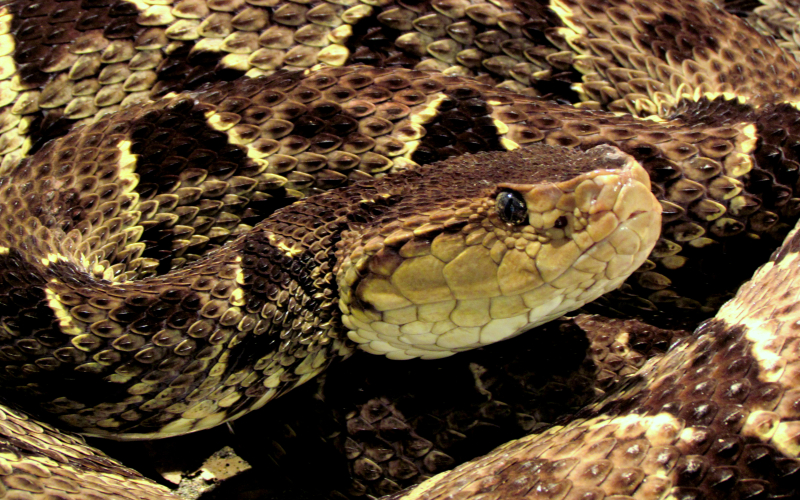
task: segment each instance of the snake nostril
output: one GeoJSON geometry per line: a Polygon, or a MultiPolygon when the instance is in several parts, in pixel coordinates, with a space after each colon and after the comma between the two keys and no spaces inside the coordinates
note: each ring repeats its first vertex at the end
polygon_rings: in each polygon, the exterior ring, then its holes
{"type": "Polygon", "coordinates": [[[554,223],[554,228],[558,229],[562,229],[566,227],[568,225],[568,221],[567,217],[562,215],[557,218],[554,223]]]}

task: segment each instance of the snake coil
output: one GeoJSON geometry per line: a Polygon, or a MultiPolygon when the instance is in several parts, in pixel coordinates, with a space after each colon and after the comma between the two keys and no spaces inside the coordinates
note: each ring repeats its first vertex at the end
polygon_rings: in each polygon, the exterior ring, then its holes
{"type": "MultiPolygon", "coordinates": [[[[302,384],[357,349],[395,359],[440,358],[516,336],[616,289],[607,299],[616,310],[671,325],[718,314],[571,418],[403,491],[422,477],[400,473],[380,483],[395,498],[508,498],[526,495],[553,498],[797,498],[800,391],[795,307],[800,175],[800,70],[787,37],[779,43],[707,1],[553,1],[303,2],[268,0],[93,1],[0,1],[0,373],[6,402],[69,430],[135,440],[184,434],[238,418],[302,384]],[[736,287],[764,260],[756,275],[731,298],[736,287]],[[554,91],[571,105],[535,96],[554,91]]],[[[9,407],[0,407],[0,498],[174,498],[171,493],[74,438],[9,407]]],[[[795,11],[775,2],[752,13],[761,30],[784,29],[795,11]]],[[[375,470],[404,471],[388,458],[375,470]]]]}

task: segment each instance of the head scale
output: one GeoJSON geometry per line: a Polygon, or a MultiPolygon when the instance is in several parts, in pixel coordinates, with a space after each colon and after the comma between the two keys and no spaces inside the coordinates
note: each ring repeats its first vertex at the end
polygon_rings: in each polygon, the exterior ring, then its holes
{"type": "Polygon", "coordinates": [[[345,235],[340,244],[336,275],[340,293],[340,307],[349,337],[364,350],[397,359],[441,357],[505,339],[569,312],[619,286],[647,258],[659,235],[661,206],[650,191],[649,176],[633,158],[610,146],[599,146],[584,152],[540,145],[525,149],[458,157],[385,180],[376,190],[386,199],[392,197],[396,202],[375,218],[345,235]],[[391,185],[404,187],[389,194],[391,185]]]}

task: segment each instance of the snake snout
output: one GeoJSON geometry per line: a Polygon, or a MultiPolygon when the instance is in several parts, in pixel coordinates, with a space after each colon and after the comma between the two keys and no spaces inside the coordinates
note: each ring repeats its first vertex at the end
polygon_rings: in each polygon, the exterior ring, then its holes
{"type": "Polygon", "coordinates": [[[635,159],[610,146],[600,146],[584,153],[552,148],[496,153],[504,162],[527,166],[527,177],[512,169],[507,172],[498,164],[484,174],[494,180],[488,190],[460,202],[461,207],[450,212],[441,206],[434,207],[413,227],[408,227],[399,239],[394,232],[379,244],[372,242],[371,250],[359,249],[357,262],[349,261],[349,278],[340,279],[340,306],[349,337],[367,351],[397,359],[442,357],[502,340],[565,314],[615,288],[645,261],[660,234],[661,206],[650,191],[649,176],[635,159]],[[551,168],[557,173],[549,177],[529,174],[532,170],[551,168]],[[460,215],[463,223],[455,224],[460,215]]]}

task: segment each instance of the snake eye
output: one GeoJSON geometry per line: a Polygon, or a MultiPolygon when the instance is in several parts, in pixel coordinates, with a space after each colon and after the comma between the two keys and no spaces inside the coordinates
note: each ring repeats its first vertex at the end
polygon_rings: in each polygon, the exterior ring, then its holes
{"type": "Polygon", "coordinates": [[[525,223],[528,217],[527,208],[523,197],[518,193],[514,191],[502,191],[497,195],[496,202],[496,207],[499,217],[505,222],[510,224],[519,225],[525,223]]]}

